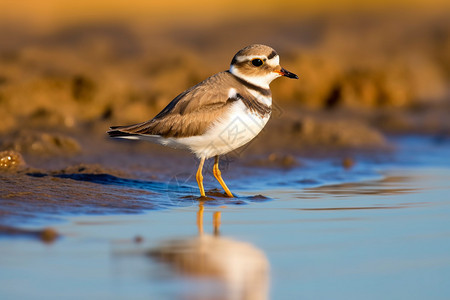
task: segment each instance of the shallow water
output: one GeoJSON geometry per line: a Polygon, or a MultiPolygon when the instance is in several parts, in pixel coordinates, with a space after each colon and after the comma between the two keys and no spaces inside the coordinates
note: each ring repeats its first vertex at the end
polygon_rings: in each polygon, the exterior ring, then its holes
{"type": "Polygon", "coordinates": [[[134,299],[408,299],[448,299],[450,295],[450,180],[450,146],[448,142],[415,137],[396,140],[400,148],[388,158],[359,158],[355,167],[347,171],[331,161],[308,161],[300,168],[282,171],[261,171],[252,177],[231,180],[229,184],[239,196],[234,202],[222,197],[200,203],[190,197],[191,181],[174,184],[174,194],[167,194],[161,184],[142,181],[125,181],[115,178],[95,178],[68,178],[76,184],[85,182],[103,191],[112,186],[114,193],[129,193],[131,197],[143,197],[138,191],[147,191],[147,201],[154,202],[157,207],[142,214],[90,215],[66,216],[60,212],[63,221],[52,224],[46,218],[36,221],[34,226],[52,225],[63,236],[52,244],[45,244],[29,238],[7,237],[0,238],[0,299],[77,299],[81,298],[134,299]],[[266,197],[255,197],[259,193],[266,197]]]}

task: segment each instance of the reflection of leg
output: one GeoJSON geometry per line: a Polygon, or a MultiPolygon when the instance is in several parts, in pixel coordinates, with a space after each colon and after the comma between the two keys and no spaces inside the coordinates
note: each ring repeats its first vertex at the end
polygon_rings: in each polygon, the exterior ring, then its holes
{"type": "Polygon", "coordinates": [[[203,180],[202,171],[203,165],[205,161],[205,159],[203,156],[200,161],[200,163],[196,174],[196,178],[200,191],[201,196],[204,197],[205,197],[205,193],[203,185],[203,180]]]}
{"type": "Polygon", "coordinates": [[[214,235],[219,235],[220,224],[221,216],[221,212],[215,212],[213,215],[213,221],[214,235]]]}
{"type": "Polygon", "coordinates": [[[221,176],[221,172],[219,169],[219,156],[215,156],[215,161],[213,169],[213,173],[215,177],[222,187],[226,193],[228,197],[233,197],[233,195],[228,188],[221,176]]]}
{"type": "Polygon", "coordinates": [[[199,205],[199,209],[197,213],[197,224],[199,235],[202,235],[203,233],[203,212],[204,210],[203,203],[200,203],[199,205]]]}

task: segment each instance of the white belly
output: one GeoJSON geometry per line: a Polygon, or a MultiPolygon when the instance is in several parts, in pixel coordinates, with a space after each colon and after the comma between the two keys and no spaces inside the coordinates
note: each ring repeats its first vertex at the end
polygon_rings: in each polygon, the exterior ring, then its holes
{"type": "Polygon", "coordinates": [[[232,106],[226,115],[222,116],[218,121],[201,136],[196,136],[184,138],[174,138],[164,139],[163,144],[170,146],[188,148],[199,157],[209,158],[218,155],[224,154],[234,150],[246,144],[259,134],[270,118],[270,113],[263,118],[258,113],[249,111],[245,105],[240,101],[236,101],[232,106]]]}

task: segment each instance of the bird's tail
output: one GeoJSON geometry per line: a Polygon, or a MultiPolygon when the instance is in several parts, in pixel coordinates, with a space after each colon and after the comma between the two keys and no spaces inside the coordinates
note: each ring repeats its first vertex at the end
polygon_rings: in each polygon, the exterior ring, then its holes
{"type": "Polygon", "coordinates": [[[109,131],[107,131],[107,133],[110,137],[117,138],[127,138],[139,136],[139,134],[134,133],[130,132],[130,128],[131,130],[133,126],[111,126],[109,131]]]}
{"type": "Polygon", "coordinates": [[[120,138],[138,140],[149,140],[155,142],[155,138],[157,141],[160,137],[159,135],[149,134],[145,132],[142,132],[142,127],[145,123],[138,123],[140,124],[136,124],[127,126],[111,126],[109,131],[107,131],[107,133],[110,137],[115,138],[120,138]]]}
{"type": "Polygon", "coordinates": [[[111,137],[115,138],[136,139],[141,139],[143,138],[143,134],[136,132],[141,126],[141,124],[133,124],[135,125],[123,126],[111,126],[109,131],[107,131],[107,134],[111,137]]]}

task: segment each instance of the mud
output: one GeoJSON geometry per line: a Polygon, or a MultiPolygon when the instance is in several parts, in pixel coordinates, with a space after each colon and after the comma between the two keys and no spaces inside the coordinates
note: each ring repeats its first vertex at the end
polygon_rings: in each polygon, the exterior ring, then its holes
{"type": "MultiPolygon", "coordinates": [[[[320,16],[300,16],[279,22],[256,18],[234,20],[232,25],[220,19],[206,27],[195,24],[173,23],[169,25],[137,24],[130,20],[122,22],[104,21],[66,25],[48,31],[36,33],[24,24],[18,28],[6,23],[0,37],[4,41],[0,50],[0,116],[2,120],[1,132],[6,133],[28,127],[65,128],[76,130],[85,123],[123,124],[146,120],[158,113],[177,94],[208,76],[228,68],[233,53],[247,44],[256,41],[270,44],[280,53],[283,66],[299,74],[299,81],[278,80],[272,84],[275,101],[282,111],[286,104],[293,104],[288,108],[321,110],[351,109],[355,117],[365,112],[400,110],[417,114],[422,110],[443,111],[448,112],[448,86],[450,71],[449,44],[449,20],[444,12],[423,13],[408,11],[400,16],[394,13],[331,14],[320,16]]],[[[448,128],[448,119],[430,120],[424,117],[423,122],[444,124],[448,128]]],[[[388,122],[381,127],[387,130],[391,128],[388,122]]],[[[415,125],[406,123],[406,131],[415,125]]]]}

